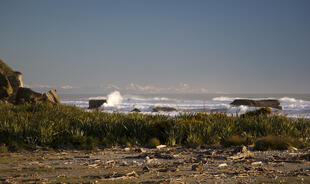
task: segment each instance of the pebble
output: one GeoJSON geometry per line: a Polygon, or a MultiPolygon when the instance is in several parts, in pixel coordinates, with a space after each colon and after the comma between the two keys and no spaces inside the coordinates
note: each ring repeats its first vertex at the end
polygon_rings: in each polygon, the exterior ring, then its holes
{"type": "Polygon", "coordinates": [[[260,161],[256,161],[258,162],[252,162],[251,165],[262,165],[262,162],[260,161]]]}
{"type": "Polygon", "coordinates": [[[192,170],[194,171],[198,171],[198,172],[203,170],[203,166],[199,164],[198,165],[196,164],[197,165],[192,165],[192,170]]]}
{"type": "Polygon", "coordinates": [[[218,167],[224,167],[228,166],[227,163],[221,163],[223,164],[219,164],[218,167]]]}

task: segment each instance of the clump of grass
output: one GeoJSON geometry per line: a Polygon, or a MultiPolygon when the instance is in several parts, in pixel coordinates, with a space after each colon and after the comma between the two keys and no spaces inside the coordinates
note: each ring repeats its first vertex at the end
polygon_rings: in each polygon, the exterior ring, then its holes
{"type": "Polygon", "coordinates": [[[291,149],[294,147],[299,147],[299,141],[293,138],[276,136],[272,135],[268,135],[257,140],[255,143],[254,149],[257,150],[263,151],[270,150],[286,150],[291,149]]]}
{"type": "Polygon", "coordinates": [[[187,137],[186,142],[186,146],[190,147],[191,148],[199,148],[203,143],[202,139],[197,135],[195,134],[191,134],[187,137]]]}
{"type": "Polygon", "coordinates": [[[0,153],[7,153],[8,151],[8,149],[6,145],[5,144],[1,144],[3,145],[0,145],[0,153]]]}
{"type": "Polygon", "coordinates": [[[151,138],[148,142],[148,146],[152,148],[156,148],[156,146],[160,145],[160,143],[159,139],[155,138],[151,138]]]}
{"type": "Polygon", "coordinates": [[[264,107],[253,111],[246,112],[243,116],[242,114],[242,117],[246,117],[248,116],[249,117],[253,116],[251,117],[255,116],[253,117],[260,116],[266,116],[271,115],[272,112],[270,108],[268,107],[264,107]]]}
{"type": "Polygon", "coordinates": [[[223,140],[221,144],[226,147],[235,146],[247,145],[247,141],[246,137],[242,137],[238,135],[234,135],[234,136],[227,137],[227,138],[223,140]]]}

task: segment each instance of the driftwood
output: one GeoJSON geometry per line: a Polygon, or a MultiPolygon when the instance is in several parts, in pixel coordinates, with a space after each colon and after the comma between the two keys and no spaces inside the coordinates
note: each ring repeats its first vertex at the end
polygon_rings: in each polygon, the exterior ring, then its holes
{"type": "Polygon", "coordinates": [[[235,155],[228,157],[228,159],[233,160],[242,159],[249,158],[253,158],[254,156],[255,155],[251,152],[246,152],[242,153],[239,153],[235,155]]]}

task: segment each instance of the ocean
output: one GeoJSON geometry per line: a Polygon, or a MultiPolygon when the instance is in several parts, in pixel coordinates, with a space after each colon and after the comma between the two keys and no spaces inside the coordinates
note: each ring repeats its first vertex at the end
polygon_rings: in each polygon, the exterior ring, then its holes
{"type": "Polygon", "coordinates": [[[242,106],[236,107],[229,105],[233,100],[241,98],[248,99],[278,99],[283,109],[279,110],[273,109],[276,113],[284,114],[289,117],[300,118],[310,118],[310,94],[122,94],[117,91],[107,94],[60,94],[60,97],[63,104],[73,105],[87,109],[88,107],[88,101],[91,99],[107,99],[108,103],[103,105],[101,109],[107,112],[120,112],[127,113],[135,108],[139,109],[142,113],[151,114],[156,114],[152,111],[155,106],[168,107],[172,107],[178,110],[174,112],[157,112],[161,114],[172,115],[176,115],[180,113],[193,112],[223,112],[232,115],[245,113],[245,112],[254,110],[257,108],[242,106]]]}

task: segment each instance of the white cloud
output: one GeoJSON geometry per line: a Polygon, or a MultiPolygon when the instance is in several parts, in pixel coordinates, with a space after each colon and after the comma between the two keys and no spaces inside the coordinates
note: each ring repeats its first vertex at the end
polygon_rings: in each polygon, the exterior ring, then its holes
{"type": "Polygon", "coordinates": [[[126,88],[127,90],[131,90],[143,92],[159,92],[163,90],[163,88],[161,88],[151,85],[141,85],[133,83],[130,83],[126,88]]]}
{"type": "Polygon", "coordinates": [[[60,87],[62,89],[72,89],[74,87],[70,85],[65,85],[60,87]]]}
{"type": "Polygon", "coordinates": [[[24,87],[35,89],[45,90],[52,89],[62,89],[64,90],[76,88],[77,87],[74,87],[70,85],[64,85],[58,86],[54,85],[40,84],[27,85],[29,84],[23,86],[26,86],[24,87]]]}
{"type": "Polygon", "coordinates": [[[113,84],[108,84],[107,89],[113,89],[120,90],[122,89],[118,86],[113,84]]]}
{"type": "Polygon", "coordinates": [[[124,89],[126,90],[142,92],[153,92],[151,93],[158,92],[165,92],[176,93],[174,92],[181,93],[206,93],[209,91],[205,88],[194,88],[189,85],[190,84],[184,83],[180,83],[178,87],[172,86],[164,88],[165,87],[159,87],[152,85],[141,85],[133,83],[131,83],[124,89]]]}
{"type": "Polygon", "coordinates": [[[207,93],[209,91],[205,88],[202,88],[199,90],[203,93],[207,93]]]}
{"type": "Polygon", "coordinates": [[[36,84],[32,85],[24,85],[30,88],[40,88],[44,89],[49,88],[55,88],[55,86],[48,85],[44,84],[36,84]]]}

